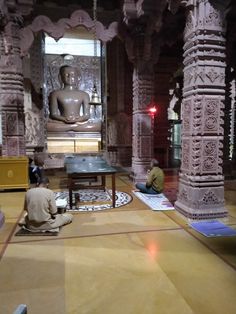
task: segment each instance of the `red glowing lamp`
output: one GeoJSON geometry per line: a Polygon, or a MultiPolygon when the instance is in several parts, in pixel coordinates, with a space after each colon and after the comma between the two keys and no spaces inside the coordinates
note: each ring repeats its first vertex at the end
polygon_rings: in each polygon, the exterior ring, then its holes
{"type": "Polygon", "coordinates": [[[149,114],[153,117],[157,114],[157,103],[153,100],[155,99],[152,99],[149,104],[148,106],[148,110],[149,114]]]}
{"type": "Polygon", "coordinates": [[[154,106],[153,106],[149,108],[149,111],[151,115],[155,115],[157,112],[157,108],[154,106]]]}

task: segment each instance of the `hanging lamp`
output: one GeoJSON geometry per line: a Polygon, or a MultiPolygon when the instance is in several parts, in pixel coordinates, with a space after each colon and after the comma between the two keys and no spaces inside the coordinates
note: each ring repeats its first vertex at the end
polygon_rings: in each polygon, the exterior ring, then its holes
{"type": "Polygon", "coordinates": [[[97,61],[97,36],[96,31],[97,13],[97,0],[93,0],[93,31],[94,47],[93,66],[93,87],[91,97],[91,104],[96,105],[101,105],[101,100],[98,94],[97,89],[96,75],[97,61]]]}

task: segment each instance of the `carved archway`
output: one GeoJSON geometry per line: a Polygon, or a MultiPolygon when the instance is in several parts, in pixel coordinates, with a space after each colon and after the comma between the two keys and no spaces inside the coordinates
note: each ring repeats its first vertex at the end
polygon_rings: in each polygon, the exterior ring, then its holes
{"type": "Polygon", "coordinates": [[[82,10],[77,10],[71,14],[70,18],[63,18],[58,21],[54,23],[46,15],[41,15],[36,17],[31,24],[21,29],[21,55],[24,56],[27,54],[34,40],[35,35],[39,32],[42,31],[46,33],[50,36],[57,40],[63,37],[67,29],[78,27],[76,26],[83,26],[87,29],[90,30],[94,29],[96,34],[96,38],[104,43],[113,39],[118,33],[118,22],[112,22],[107,29],[102,23],[98,21],[94,22],[89,15],[89,14],[82,10]]]}
{"type": "MultiPolygon", "coordinates": [[[[53,22],[48,16],[42,15],[37,16],[32,22],[31,24],[21,29],[20,35],[21,39],[20,44],[22,58],[28,54],[36,36],[38,33],[42,32],[55,39],[56,41],[60,39],[65,35],[68,30],[73,29],[77,27],[81,27],[85,28],[88,32],[92,32],[103,44],[113,39],[117,35],[118,31],[118,23],[116,22],[111,23],[107,28],[99,21],[95,21],[90,17],[88,13],[82,10],[78,10],[73,12],[69,18],[62,18],[56,22],[53,22]]],[[[44,112],[46,107],[44,103],[44,112]]],[[[45,137],[47,136],[45,133],[45,137]]]]}

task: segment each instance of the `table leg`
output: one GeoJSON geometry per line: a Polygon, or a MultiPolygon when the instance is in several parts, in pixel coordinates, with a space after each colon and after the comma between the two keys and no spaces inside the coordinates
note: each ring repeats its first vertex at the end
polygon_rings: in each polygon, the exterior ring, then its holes
{"type": "Polygon", "coordinates": [[[115,174],[112,174],[112,205],[114,209],[115,207],[115,202],[116,198],[115,191],[115,174]]]}
{"type": "Polygon", "coordinates": [[[104,175],[101,176],[102,184],[102,188],[105,192],[106,188],[106,176],[104,175]]]}
{"type": "Polygon", "coordinates": [[[72,185],[72,179],[69,179],[69,206],[71,210],[72,208],[72,187],[73,183],[72,185]]]}

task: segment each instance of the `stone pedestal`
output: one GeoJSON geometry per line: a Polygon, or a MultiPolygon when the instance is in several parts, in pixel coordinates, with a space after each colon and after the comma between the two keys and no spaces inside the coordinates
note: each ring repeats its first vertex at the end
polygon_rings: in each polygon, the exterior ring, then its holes
{"type": "Polygon", "coordinates": [[[95,152],[99,152],[101,148],[101,133],[96,133],[68,132],[64,133],[48,133],[47,142],[47,149],[48,153],[74,153],[95,152]]]}

